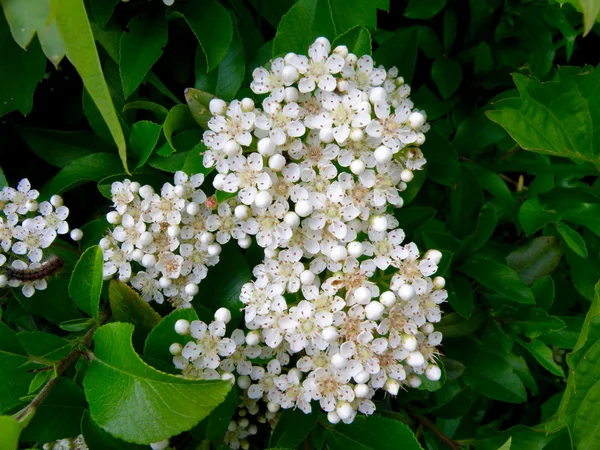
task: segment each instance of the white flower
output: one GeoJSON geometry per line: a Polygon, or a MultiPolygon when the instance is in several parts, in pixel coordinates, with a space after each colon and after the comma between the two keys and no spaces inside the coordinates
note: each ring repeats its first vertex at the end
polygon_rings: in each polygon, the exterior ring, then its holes
{"type": "Polygon", "coordinates": [[[382,139],[382,143],[396,153],[407,144],[415,143],[417,137],[416,132],[407,125],[407,120],[410,113],[410,108],[407,103],[398,105],[392,114],[390,110],[390,105],[382,101],[374,103],[374,108],[377,118],[372,120],[366,127],[366,131],[369,136],[382,139]]]}
{"type": "Polygon", "coordinates": [[[386,78],[386,70],[379,68],[375,68],[373,59],[368,55],[362,55],[357,61],[347,57],[342,73],[343,77],[354,87],[368,92],[371,87],[381,85],[386,78]]]}
{"type": "Polygon", "coordinates": [[[262,102],[264,113],[260,114],[256,117],[256,129],[268,132],[268,135],[276,145],[284,145],[287,139],[287,136],[295,138],[302,136],[305,132],[305,125],[298,118],[300,112],[300,108],[297,103],[293,102],[289,103],[284,106],[273,98],[268,97],[262,102]]]}
{"type": "Polygon", "coordinates": [[[22,215],[26,214],[28,211],[27,205],[29,201],[37,200],[39,193],[37,190],[31,189],[31,185],[28,179],[22,179],[17,185],[17,189],[7,186],[0,191],[0,200],[5,203],[3,210],[6,215],[14,213],[22,215]]]}
{"type": "Polygon", "coordinates": [[[218,142],[214,140],[213,146],[218,149],[226,147],[230,141],[234,141],[240,146],[248,147],[252,141],[252,136],[250,132],[254,126],[255,116],[254,112],[243,112],[239,101],[235,100],[230,103],[225,116],[216,115],[211,118],[208,123],[209,128],[216,133],[218,142]]]}
{"type": "Polygon", "coordinates": [[[157,279],[156,280],[157,273],[156,269],[149,269],[148,272],[142,271],[138,272],[131,280],[131,284],[135,289],[139,291],[143,299],[148,302],[153,301],[158,304],[162,304],[164,300],[164,297],[157,279]],[[151,270],[153,272],[153,276],[149,275],[151,270]]]}
{"type": "Polygon", "coordinates": [[[174,279],[180,276],[182,267],[184,260],[182,256],[174,254],[170,252],[164,252],[156,264],[156,269],[160,271],[165,277],[174,279]]]}
{"type": "Polygon", "coordinates": [[[242,203],[249,205],[253,203],[259,190],[265,190],[272,186],[272,181],[268,173],[263,171],[263,161],[262,156],[256,153],[252,153],[247,158],[241,155],[234,158],[231,164],[231,168],[234,172],[227,175],[224,180],[223,191],[232,193],[239,191],[238,196],[242,203]]]}
{"type": "Polygon", "coordinates": [[[13,231],[13,237],[18,241],[12,244],[12,250],[15,254],[20,255],[26,254],[31,262],[40,262],[42,258],[42,250],[50,246],[56,237],[56,232],[52,229],[45,228],[45,221],[40,215],[33,219],[25,219],[22,226],[17,226],[13,231]]]}
{"type": "Polygon", "coordinates": [[[324,91],[333,91],[337,85],[336,80],[333,76],[341,71],[344,65],[344,59],[339,55],[335,54],[329,55],[331,48],[329,41],[325,38],[318,38],[309,48],[308,52],[310,57],[294,55],[290,58],[290,63],[295,66],[302,75],[298,83],[298,88],[300,92],[312,92],[317,86],[324,91]]]}

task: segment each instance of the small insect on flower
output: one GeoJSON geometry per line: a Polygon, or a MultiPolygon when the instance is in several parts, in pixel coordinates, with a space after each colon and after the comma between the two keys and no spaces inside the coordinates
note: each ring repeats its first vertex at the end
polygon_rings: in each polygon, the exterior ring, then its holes
{"type": "Polygon", "coordinates": [[[55,255],[46,261],[40,264],[32,264],[29,266],[21,267],[21,265],[13,266],[6,269],[6,275],[9,280],[12,279],[18,280],[24,282],[45,279],[59,272],[64,265],[64,259],[63,259],[55,255]]]}

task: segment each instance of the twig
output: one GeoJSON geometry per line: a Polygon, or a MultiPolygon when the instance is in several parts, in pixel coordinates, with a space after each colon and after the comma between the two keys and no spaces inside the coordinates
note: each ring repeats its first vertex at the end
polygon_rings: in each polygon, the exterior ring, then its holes
{"type": "Polygon", "coordinates": [[[460,450],[460,447],[451,439],[442,433],[430,420],[423,416],[411,414],[420,422],[420,424],[428,428],[442,441],[452,450],[460,450]]]}
{"type": "Polygon", "coordinates": [[[66,357],[59,361],[58,365],[56,367],[56,376],[48,382],[29,404],[14,415],[15,419],[21,421],[28,416],[30,412],[35,410],[46,398],[60,377],[70,366],[74,362],[84,353],[78,348],[80,345],[87,347],[90,343],[95,332],[108,318],[110,314],[106,313],[96,324],[93,325],[81,339],[78,344],[66,357]]]}

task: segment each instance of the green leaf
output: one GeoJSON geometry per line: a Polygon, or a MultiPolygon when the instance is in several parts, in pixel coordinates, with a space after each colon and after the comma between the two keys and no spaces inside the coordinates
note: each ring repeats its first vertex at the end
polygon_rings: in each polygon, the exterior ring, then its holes
{"type": "Polygon", "coordinates": [[[506,259],[509,267],[516,271],[524,282],[529,286],[539,279],[551,273],[558,265],[562,256],[558,240],[552,236],[540,236],[530,241],[526,244],[516,249],[509,254],[506,259]]]}
{"type": "Polygon", "coordinates": [[[595,133],[595,125],[600,119],[600,110],[594,106],[600,103],[599,72],[589,67],[575,70],[569,67],[564,67],[558,70],[558,80],[540,83],[537,79],[518,74],[512,75],[519,92],[519,98],[506,99],[494,104],[495,110],[486,112],[489,118],[503,127],[520,146],[526,150],[583,161],[588,161],[596,164],[600,162],[600,133],[595,133]]]}
{"type": "Polygon", "coordinates": [[[21,424],[16,419],[11,416],[0,416],[0,448],[7,450],[17,450],[18,446],[19,437],[21,430],[21,424]]]}
{"type": "Polygon", "coordinates": [[[138,163],[135,170],[137,170],[145,164],[152,153],[158,142],[162,128],[162,126],[150,121],[143,120],[133,124],[129,140],[132,151],[139,159],[138,163]]]}
{"type": "Polygon", "coordinates": [[[408,426],[398,421],[391,419],[378,416],[357,416],[350,426],[341,424],[326,431],[325,437],[328,447],[334,450],[364,450],[368,449],[379,450],[389,450],[401,448],[404,450],[422,450],[414,435],[408,426]]]}
{"type": "Polygon", "coordinates": [[[535,299],[531,291],[516,272],[512,268],[493,259],[480,256],[475,256],[462,266],[462,270],[469,276],[477,281],[484,286],[500,294],[510,300],[520,303],[531,304],[535,304],[535,299]]]}
{"type": "Polygon", "coordinates": [[[464,164],[469,168],[483,189],[488,192],[497,199],[509,215],[511,217],[516,221],[517,215],[517,205],[505,182],[495,173],[473,163],[465,162],[464,164]]]}
{"type": "Polygon", "coordinates": [[[5,386],[10,386],[10,389],[3,389],[3,394],[0,398],[0,413],[4,413],[12,409],[20,403],[20,398],[27,395],[29,386],[34,376],[32,373],[26,371],[28,367],[23,367],[29,360],[27,353],[19,341],[15,332],[10,329],[6,324],[0,321],[0,378],[5,386]]]}
{"type": "Polygon", "coordinates": [[[95,350],[94,357],[84,380],[85,393],[90,406],[90,413],[96,423],[114,436],[129,442],[147,444],[164,439],[188,430],[209,414],[214,408],[224,400],[231,387],[230,383],[223,381],[192,380],[160,372],[145,364],[134,351],[131,342],[134,327],[129,324],[115,323],[103,326],[94,335],[95,350]]]}
{"type": "Polygon", "coordinates": [[[397,66],[399,75],[403,77],[407,83],[411,83],[416,61],[418,46],[417,34],[414,28],[400,28],[388,39],[380,45],[373,55],[376,62],[387,67],[397,66]]]}
{"type": "Polygon", "coordinates": [[[462,69],[460,64],[454,60],[442,57],[436,59],[433,63],[431,71],[431,76],[439,91],[443,99],[448,99],[456,92],[462,80],[462,69]]]}
{"type": "Polygon", "coordinates": [[[498,218],[494,206],[490,203],[485,203],[482,207],[479,213],[478,222],[473,234],[472,247],[473,250],[478,250],[486,244],[493,235],[498,223],[498,218]]]}
{"type": "Polygon", "coordinates": [[[484,197],[480,186],[477,180],[471,171],[465,165],[460,165],[457,181],[452,187],[450,201],[451,199],[451,213],[449,225],[455,236],[459,238],[464,237],[473,233],[477,226],[478,213],[484,202],[484,197]]]}
{"type": "Polygon", "coordinates": [[[496,353],[492,350],[480,344],[473,344],[463,348],[459,359],[464,363],[465,367],[462,379],[477,392],[489,398],[511,403],[521,403],[526,401],[527,397],[525,389],[521,380],[504,356],[496,353]]]}
{"type": "Polygon", "coordinates": [[[16,0],[0,0],[4,13],[9,24],[12,35],[14,39],[23,49],[27,49],[36,32],[46,57],[57,67],[65,54],[64,45],[57,28],[56,21],[53,15],[52,6],[48,0],[31,0],[26,3],[16,0]]]}
{"type": "Polygon", "coordinates": [[[485,321],[485,315],[482,310],[477,311],[466,320],[456,313],[445,314],[440,322],[435,326],[436,330],[442,332],[445,337],[452,338],[467,336],[480,328],[485,321]]]}
{"type": "MultiPolygon", "coordinates": [[[[323,36],[332,40],[336,37],[336,32],[328,2],[324,0],[298,0],[282,18],[279,24],[273,43],[273,57],[283,56],[290,52],[301,54],[307,54],[308,48],[314,41],[318,37],[323,36]]],[[[350,29],[358,24],[354,24],[346,29],[350,29]]],[[[348,12],[346,4],[343,11],[348,12]]]]}
{"type": "Polygon", "coordinates": [[[560,366],[554,361],[552,351],[546,344],[539,340],[535,339],[528,342],[523,341],[517,338],[517,342],[523,347],[546,369],[555,375],[560,377],[564,377],[564,372],[560,366]]]}
{"type": "Polygon", "coordinates": [[[427,168],[427,178],[445,186],[451,186],[458,175],[459,169],[458,157],[455,149],[448,141],[446,137],[437,132],[435,125],[427,134],[427,138],[425,144],[420,148],[428,161],[427,168]]]}
{"type": "Polygon", "coordinates": [[[484,109],[478,109],[469,116],[460,122],[453,139],[452,144],[461,155],[469,155],[477,151],[497,143],[506,137],[506,132],[499,126],[491,121],[485,116],[484,109]]]}
{"type": "Polygon", "coordinates": [[[554,301],[555,293],[555,285],[553,280],[551,276],[548,275],[539,279],[531,286],[531,290],[536,300],[537,305],[546,311],[550,309],[554,301]]]}
{"type": "Polygon", "coordinates": [[[123,33],[120,40],[119,65],[124,97],[128,98],[137,88],[153,65],[158,61],[167,43],[167,23],[163,15],[140,15],[131,19],[127,25],[128,30],[123,33]]]}
{"type": "Polygon", "coordinates": [[[114,10],[117,4],[119,4],[119,0],[89,0],[89,4],[92,15],[97,23],[101,27],[105,27],[113,13],[114,10]]]}
{"type": "Polygon", "coordinates": [[[92,318],[83,318],[79,319],[75,319],[62,322],[59,325],[60,328],[66,331],[73,332],[78,332],[90,329],[95,323],[95,320],[92,318]]]}
{"type": "Polygon", "coordinates": [[[0,20],[0,52],[3,61],[0,65],[0,117],[10,112],[18,110],[24,115],[29,114],[33,106],[33,95],[38,83],[44,75],[46,67],[46,61],[38,42],[34,41],[26,51],[19,47],[12,38],[5,20],[0,20]]]}
{"type": "Polygon", "coordinates": [[[566,324],[566,327],[556,331],[553,331],[540,337],[539,339],[546,344],[565,349],[573,349],[575,346],[583,324],[583,318],[577,317],[572,317],[562,316],[558,318],[566,324]]]}
{"type": "Polygon", "coordinates": [[[206,0],[200,3],[198,2],[190,2],[184,7],[183,14],[185,19],[198,40],[206,57],[208,72],[217,67],[224,59],[233,37],[233,24],[229,12],[218,2],[214,0],[206,0]]]}
{"type": "Polygon", "coordinates": [[[61,0],[56,3],[56,19],[59,30],[65,44],[67,57],[76,68],[88,93],[89,93],[105,121],[117,146],[123,166],[127,172],[126,141],[103,74],[89,21],[84,7],[83,0],[61,0]]]}
{"type": "Polygon", "coordinates": [[[81,131],[67,132],[24,127],[16,126],[15,128],[21,137],[35,154],[50,164],[62,168],[69,164],[73,160],[99,152],[107,152],[112,151],[109,145],[92,132],[86,131],[81,131]]]}
{"type": "Polygon", "coordinates": [[[141,100],[130,102],[124,105],[123,112],[127,111],[139,109],[143,110],[148,111],[154,114],[155,118],[158,122],[162,124],[166,118],[168,114],[168,110],[162,105],[157,103],[141,100]]]}
{"type": "Polygon", "coordinates": [[[572,228],[564,222],[561,222],[554,225],[558,233],[567,245],[579,256],[585,259],[588,257],[588,252],[586,244],[584,240],[579,233],[572,228]]]}
{"type": "Polygon", "coordinates": [[[600,382],[597,382],[588,392],[576,413],[573,427],[572,436],[574,446],[578,449],[586,449],[597,448],[600,444],[600,430],[599,423],[600,417],[598,409],[598,405],[600,402],[600,382]]]}
{"type": "Polygon", "coordinates": [[[408,5],[403,15],[412,19],[430,19],[440,12],[444,8],[446,4],[446,0],[410,0],[408,5]]]}
{"type": "Polygon", "coordinates": [[[527,235],[531,235],[550,223],[558,223],[561,219],[560,214],[556,211],[545,209],[537,198],[533,198],[525,201],[520,208],[518,216],[520,224],[527,235]]]}
{"type": "Polygon", "coordinates": [[[203,129],[208,129],[208,122],[212,116],[212,114],[209,109],[209,103],[215,96],[209,93],[196,89],[190,88],[186,88],[185,93],[185,98],[193,118],[203,129]]]}
{"type": "Polygon", "coordinates": [[[60,377],[56,382],[49,394],[37,409],[35,415],[31,421],[24,429],[21,436],[22,441],[33,441],[44,443],[64,438],[66,436],[75,436],[80,434],[80,422],[87,405],[84,394],[81,388],[68,378],[60,377]]]}
{"type": "Polygon", "coordinates": [[[600,10],[600,2],[597,0],[559,0],[560,4],[568,3],[572,4],[577,10],[583,13],[584,31],[583,36],[586,36],[592,29],[594,25],[599,18],[600,10]]]}
{"type": "Polygon", "coordinates": [[[28,354],[38,359],[44,360],[49,364],[59,361],[69,353],[74,345],[62,338],[56,335],[40,331],[32,331],[30,332],[21,332],[17,335],[20,342],[28,354]]]}
{"type": "Polygon", "coordinates": [[[190,430],[190,434],[198,440],[208,440],[214,443],[220,443],[227,432],[232,418],[238,407],[239,399],[239,392],[234,386],[228,394],[224,402],[219,405],[212,411],[210,415],[201,421],[197,426],[190,430]]]}
{"type": "Polygon", "coordinates": [[[163,125],[163,130],[167,143],[157,150],[157,154],[165,157],[170,155],[177,150],[173,143],[173,135],[174,133],[185,129],[196,128],[197,126],[196,122],[194,121],[189,109],[186,105],[180,104],[175,106],[170,110],[166,119],[163,125]]]}
{"type": "Polygon", "coordinates": [[[403,229],[408,236],[425,224],[436,215],[437,211],[433,208],[422,206],[411,206],[409,207],[395,210],[396,216],[399,223],[399,227],[403,229]]]}
{"type": "Polygon", "coordinates": [[[131,323],[135,325],[134,342],[136,348],[143,348],[143,342],[148,334],[161,320],[160,315],[130,287],[119,280],[114,279],[110,281],[108,293],[112,314],[115,321],[131,323]]]}
{"type": "Polygon", "coordinates": [[[130,450],[140,448],[136,445],[128,443],[114,437],[105,431],[97,424],[92,419],[89,412],[85,410],[81,424],[81,433],[83,436],[87,447],[91,450],[113,450],[117,449],[130,450]]]}
{"type": "Polygon", "coordinates": [[[473,289],[469,281],[465,277],[455,274],[448,280],[448,301],[454,310],[465,319],[469,319],[471,316],[473,308],[473,289]]]}
{"type": "MultiPolygon", "coordinates": [[[[360,25],[373,28],[377,28],[377,10],[389,11],[389,0],[373,0],[366,2],[362,0],[329,0],[331,10],[331,14],[337,35],[342,34],[350,29],[360,25]]],[[[360,53],[356,56],[362,56],[360,53]]]]}
{"type": "Polygon", "coordinates": [[[332,44],[332,49],[339,45],[346,45],[350,53],[357,55],[372,55],[372,42],[370,33],[364,26],[357,26],[338,36],[332,44]]]}
{"type": "Polygon", "coordinates": [[[305,414],[301,409],[285,410],[278,421],[271,435],[269,442],[269,447],[285,447],[294,448],[301,444],[310,433],[316,424],[317,418],[317,414],[305,414]]]}
{"type": "Polygon", "coordinates": [[[198,319],[196,312],[191,307],[186,309],[179,309],[174,311],[162,319],[152,330],[149,334],[145,342],[144,349],[144,358],[153,361],[160,361],[164,363],[168,366],[172,366],[172,373],[179,373],[179,371],[172,364],[173,356],[169,351],[169,346],[173,343],[179,343],[183,346],[194,339],[189,335],[180,335],[175,332],[175,324],[177,320],[184,319],[190,322],[198,319]]]}
{"type": "Polygon", "coordinates": [[[103,280],[103,253],[98,245],[89,248],[84,252],[74,268],[69,285],[69,294],[77,306],[84,312],[90,316],[97,319],[103,280]]]}
{"type": "Polygon", "coordinates": [[[30,385],[28,390],[28,394],[33,394],[39,390],[53,375],[53,372],[49,370],[47,370],[40,372],[36,373],[30,385]]]}
{"type": "Polygon", "coordinates": [[[46,199],[55,194],[61,194],[78,186],[87,182],[94,181],[99,181],[104,178],[122,171],[122,167],[119,161],[119,157],[113,154],[103,153],[95,153],[90,155],[74,160],[62,169],[40,192],[40,198],[46,199]]]}
{"type": "Polygon", "coordinates": [[[226,54],[223,60],[217,70],[217,75],[215,92],[216,96],[227,101],[233,100],[241,86],[245,76],[246,67],[244,63],[246,59],[244,48],[237,28],[234,28],[234,33],[226,54]]]}

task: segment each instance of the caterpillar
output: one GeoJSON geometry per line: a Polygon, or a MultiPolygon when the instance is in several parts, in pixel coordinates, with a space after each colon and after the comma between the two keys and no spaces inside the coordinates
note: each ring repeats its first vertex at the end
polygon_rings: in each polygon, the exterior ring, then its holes
{"type": "Polygon", "coordinates": [[[47,278],[58,272],[64,265],[64,259],[54,256],[37,267],[33,268],[29,267],[23,269],[19,269],[12,267],[7,268],[5,273],[8,279],[18,280],[23,282],[39,280],[47,278]]]}

